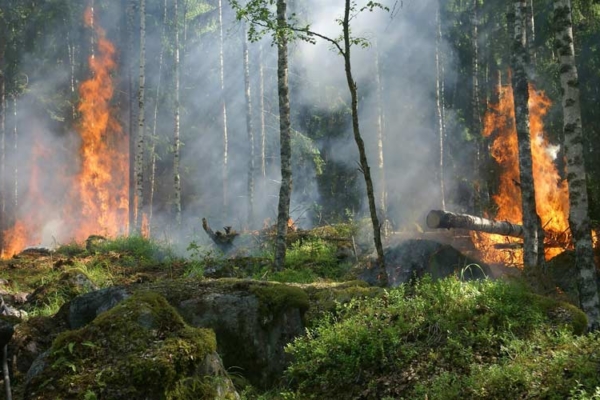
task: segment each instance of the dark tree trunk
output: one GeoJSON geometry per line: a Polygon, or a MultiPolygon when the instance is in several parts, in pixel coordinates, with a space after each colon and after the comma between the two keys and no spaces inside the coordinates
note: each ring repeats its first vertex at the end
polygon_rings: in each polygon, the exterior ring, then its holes
{"type": "Polygon", "coordinates": [[[275,257],[274,261],[276,269],[280,270],[284,267],[286,251],[286,239],[288,224],[292,185],[291,150],[291,122],[288,77],[288,45],[285,30],[287,29],[286,12],[287,5],[286,0],[277,0],[277,32],[276,32],[278,52],[278,88],[280,123],[280,140],[281,184],[279,196],[277,226],[277,234],[275,248],[275,257]]]}
{"type": "Polygon", "coordinates": [[[511,61],[513,71],[512,82],[514,97],[516,127],[519,149],[519,158],[520,180],[524,235],[524,266],[526,270],[534,271],[540,269],[544,262],[544,233],[541,227],[541,222],[536,210],[535,193],[533,174],[528,104],[529,96],[529,85],[527,73],[528,61],[528,53],[526,48],[524,18],[526,4],[524,0],[519,0],[513,2],[514,8],[514,34],[511,61]]]}
{"type": "Polygon", "coordinates": [[[387,286],[388,279],[385,265],[381,235],[381,228],[378,217],[375,199],[373,183],[363,140],[360,131],[358,115],[358,98],[357,87],[352,74],[351,63],[351,55],[350,20],[351,0],[345,0],[345,9],[343,22],[344,52],[343,52],[347,82],[351,96],[352,123],[354,136],[358,148],[361,168],[365,180],[370,213],[373,229],[375,247],[380,268],[380,274],[379,278],[382,286],[387,286]]]}

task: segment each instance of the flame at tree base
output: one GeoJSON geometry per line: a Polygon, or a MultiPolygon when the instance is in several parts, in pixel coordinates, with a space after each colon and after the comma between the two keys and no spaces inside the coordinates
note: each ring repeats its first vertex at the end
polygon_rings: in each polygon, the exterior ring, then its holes
{"type": "MultiPolygon", "coordinates": [[[[530,130],[534,180],[536,195],[536,208],[546,235],[545,259],[549,259],[573,247],[568,223],[569,203],[567,181],[561,179],[554,162],[558,147],[550,144],[544,132],[543,119],[552,103],[544,94],[530,85],[529,94],[530,130]]],[[[508,85],[500,88],[498,104],[489,104],[489,111],[485,114],[483,136],[492,138],[491,153],[501,169],[500,183],[498,193],[492,197],[498,209],[496,219],[509,221],[516,224],[522,224],[521,200],[517,132],[516,134],[514,103],[512,87],[508,85]]],[[[503,263],[509,265],[523,265],[523,250],[516,248],[502,250],[496,248],[497,243],[507,247],[516,246],[521,240],[497,235],[473,232],[472,237],[475,245],[482,255],[483,261],[490,263],[503,263]]]]}

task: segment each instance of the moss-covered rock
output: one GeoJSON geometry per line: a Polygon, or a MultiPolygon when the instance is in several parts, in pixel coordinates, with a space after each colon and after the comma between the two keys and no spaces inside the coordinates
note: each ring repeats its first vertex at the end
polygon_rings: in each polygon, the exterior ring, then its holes
{"type": "Polygon", "coordinates": [[[166,281],[145,286],[145,288],[162,294],[180,313],[187,322],[194,326],[214,329],[218,339],[218,350],[227,368],[233,368],[257,387],[271,387],[279,381],[290,358],[284,353],[284,347],[296,337],[304,333],[303,316],[309,306],[309,298],[302,288],[277,283],[230,279],[213,280],[186,280],[166,281]]]}
{"type": "Polygon", "coordinates": [[[237,398],[225,373],[219,368],[215,368],[216,341],[213,331],[189,327],[161,295],[149,292],[139,292],[98,317],[82,329],[65,332],[58,336],[44,359],[38,362],[37,373],[32,373],[28,380],[25,398],[30,399],[194,399],[237,398]]]}

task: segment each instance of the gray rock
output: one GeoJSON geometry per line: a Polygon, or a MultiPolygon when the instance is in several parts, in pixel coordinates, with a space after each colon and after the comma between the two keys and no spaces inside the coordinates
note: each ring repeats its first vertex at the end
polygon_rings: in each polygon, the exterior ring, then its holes
{"type": "Polygon", "coordinates": [[[68,305],[67,321],[70,329],[79,329],[95,319],[100,314],[112,308],[120,302],[129,297],[130,295],[126,289],[122,287],[110,287],[81,295],[73,299],[68,305]]]}
{"type": "MultiPolygon", "coordinates": [[[[201,282],[193,285],[176,288],[170,288],[163,283],[150,288],[164,295],[167,299],[179,312],[187,323],[193,326],[212,329],[217,335],[217,349],[222,358],[226,368],[234,368],[256,387],[265,388],[272,387],[279,382],[291,358],[283,351],[286,345],[305,332],[303,316],[308,306],[308,297],[302,289],[281,284],[235,280],[201,282]],[[176,298],[171,293],[177,290],[182,294],[176,298]]],[[[175,282],[173,285],[182,285],[175,282]]]]}
{"type": "MultiPolygon", "coordinates": [[[[478,279],[483,279],[491,276],[491,271],[488,266],[461,253],[451,246],[428,240],[412,239],[403,242],[395,246],[386,248],[384,254],[389,285],[391,287],[396,287],[404,283],[408,283],[415,279],[428,274],[435,280],[456,274],[463,279],[467,280],[478,279]]],[[[379,269],[376,262],[371,262],[370,267],[358,274],[359,278],[373,284],[377,284],[377,276],[379,269]]]]}

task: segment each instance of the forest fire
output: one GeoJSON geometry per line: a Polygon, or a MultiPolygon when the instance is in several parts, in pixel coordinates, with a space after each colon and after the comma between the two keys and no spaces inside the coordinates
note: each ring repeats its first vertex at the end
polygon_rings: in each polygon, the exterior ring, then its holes
{"type": "MultiPolygon", "coordinates": [[[[569,205],[567,180],[561,180],[554,162],[555,157],[554,150],[544,133],[543,118],[551,105],[550,99],[530,85],[529,96],[531,142],[537,210],[546,235],[546,243],[551,244],[545,248],[546,259],[551,258],[572,246],[568,222],[569,205]]],[[[489,109],[484,118],[484,136],[492,138],[491,152],[493,157],[499,164],[501,171],[499,189],[494,198],[498,211],[494,219],[508,221],[518,224],[522,223],[517,135],[514,123],[514,111],[512,87],[508,85],[500,88],[498,104],[490,104],[489,109]]],[[[522,250],[501,251],[494,247],[500,243],[507,244],[521,240],[501,236],[472,232],[474,242],[483,255],[485,262],[501,262],[509,264],[522,264],[522,250]]]]}
{"type": "Polygon", "coordinates": [[[92,74],[90,79],[82,83],[79,89],[80,95],[80,103],[78,109],[81,115],[80,125],[77,129],[81,138],[80,156],[82,163],[81,171],[76,177],[72,203],[81,208],[73,210],[67,215],[75,215],[75,220],[68,226],[79,226],[73,234],[74,240],[83,240],[89,235],[95,233],[111,236],[119,235],[126,226],[128,211],[128,141],[113,114],[110,103],[114,93],[113,83],[111,75],[116,66],[114,45],[106,39],[105,32],[100,28],[93,25],[93,9],[87,9],[85,17],[87,26],[94,28],[98,45],[97,53],[89,58],[89,64],[92,74]]]}
{"type": "Polygon", "coordinates": [[[127,231],[128,213],[128,141],[115,117],[111,104],[114,92],[112,74],[116,67],[114,46],[106,37],[105,32],[94,23],[92,7],[85,11],[85,25],[93,30],[95,49],[88,61],[92,76],[79,86],[80,101],[78,107],[80,118],[76,129],[79,141],[79,170],[69,176],[51,175],[40,177],[44,172],[44,162],[52,161],[52,165],[60,164],[66,166],[58,170],[67,171],[66,165],[72,160],[58,160],[57,154],[45,154],[41,158],[39,152],[44,146],[37,141],[33,145],[31,170],[26,198],[20,205],[14,226],[4,232],[2,258],[10,257],[27,246],[40,243],[43,229],[51,222],[49,218],[60,219],[61,234],[52,233],[55,239],[83,241],[91,234],[114,236],[127,231]],[[54,181],[65,181],[67,195],[57,204],[53,204],[40,193],[42,179],[54,181]],[[42,210],[52,210],[51,215],[42,215],[42,210]]]}

